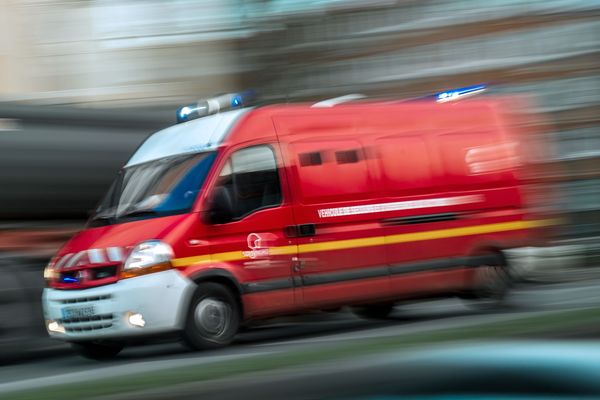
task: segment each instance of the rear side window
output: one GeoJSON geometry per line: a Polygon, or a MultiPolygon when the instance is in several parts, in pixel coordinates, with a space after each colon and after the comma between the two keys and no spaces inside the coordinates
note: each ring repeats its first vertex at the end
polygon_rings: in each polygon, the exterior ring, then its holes
{"type": "Polygon", "coordinates": [[[234,212],[233,219],[239,219],[259,209],[280,205],[282,201],[282,193],[275,155],[270,146],[254,146],[237,151],[230,158],[220,173],[218,185],[224,187],[229,194],[232,202],[234,212]]]}
{"type": "Polygon", "coordinates": [[[298,184],[293,188],[299,191],[303,204],[315,204],[325,202],[342,200],[355,200],[369,198],[372,193],[372,185],[364,149],[359,142],[351,140],[298,142],[290,144],[290,148],[296,159],[298,184]]]}
{"type": "Polygon", "coordinates": [[[322,162],[322,157],[320,152],[309,152],[311,153],[307,153],[299,154],[299,158],[300,166],[304,167],[308,166],[321,165],[323,161],[322,162]]]}

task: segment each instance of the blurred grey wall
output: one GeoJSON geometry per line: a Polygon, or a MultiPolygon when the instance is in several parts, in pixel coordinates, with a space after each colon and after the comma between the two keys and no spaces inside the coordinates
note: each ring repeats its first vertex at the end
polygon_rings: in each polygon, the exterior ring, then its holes
{"type": "MultiPolygon", "coordinates": [[[[0,103],[0,222],[18,221],[65,220],[81,220],[87,218],[87,213],[94,208],[108,188],[118,171],[144,139],[153,132],[174,123],[174,113],[140,109],[123,111],[118,109],[89,110],[71,107],[39,106],[0,103]]],[[[0,235],[4,226],[0,223],[0,235]]]]}

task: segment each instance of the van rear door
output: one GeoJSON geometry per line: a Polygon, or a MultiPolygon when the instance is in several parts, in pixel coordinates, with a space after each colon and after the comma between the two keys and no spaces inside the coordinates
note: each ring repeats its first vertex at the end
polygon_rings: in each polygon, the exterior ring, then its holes
{"type": "Polygon", "coordinates": [[[513,221],[520,218],[519,199],[515,175],[517,162],[514,143],[506,138],[492,116],[485,120],[483,111],[479,113],[478,125],[473,125],[469,114],[463,112],[463,121],[457,117],[458,111],[435,114],[429,121],[429,126],[379,138],[376,146],[379,156],[382,183],[388,203],[387,211],[383,218],[391,277],[392,289],[398,294],[405,294],[409,291],[424,295],[435,292],[458,290],[466,287],[468,276],[463,268],[475,262],[474,254],[491,243],[502,243],[507,235],[501,229],[514,229],[493,224],[513,221]],[[451,118],[460,122],[448,123],[451,118]]]}
{"type": "Polygon", "coordinates": [[[443,190],[444,181],[439,175],[436,155],[431,153],[431,145],[424,130],[380,137],[375,141],[381,173],[381,186],[385,201],[382,206],[386,211],[381,214],[381,221],[386,239],[386,249],[390,266],[391,283],[392,289],[397,296],[418,296],[440,291],[447,287],[462,286],[464,280],[461,272],[448,272],[449,267],[448,250],[454,255],[461,252],[461,248],[445,246],[445,240],[435,238],[444,232],[442,230],[456,226],[461,214],[456,207],[479,201],[479,196],[454,193],[443,190]]]}

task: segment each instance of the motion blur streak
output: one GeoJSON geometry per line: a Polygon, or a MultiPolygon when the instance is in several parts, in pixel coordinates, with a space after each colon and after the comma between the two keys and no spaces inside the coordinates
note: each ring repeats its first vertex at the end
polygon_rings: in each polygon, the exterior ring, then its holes
{"type": "MultiPolygon", "coordinates": [[[[385,386],[402,373],[405,392],[436,382],[449,393],[465,392],[458,383],[475,382],[472,393],[523,395],[517,378],[528,375],[536,385],[527,394],[597,395],[597,364],[590,363],[586,353],[597,355],[597,317],[600,257],[600,33],[600,2],[583,0],[170,0],[9,0],[0,2],[0,361],[30,358],[30,362],[1,367],[0,374],[27,389],[27,378],[39,378],[37,397],[48,397],[42,379],[53,376],[54,358],[68,349],[48,340],[40,306],[44,267],[64,242],[84,226],[86,219],[129,156],[148,135],[175,122],[175,110],[216,94],[255,90],[262,102],[322,102],[335,106],[331,98],[395,101],[409,99],[446,100],[452,88],[487,88],[476,96],[501,95],[527,97],[516,126],[534,139],[527,149],[529,168],[525,195],[534,215],[557,217],[566,223],[546,229],[546,246],[515,249],[506,253],[517,286],[512,311],[467,313],[450,299],[421,306],[403,305],[396,313],[396,323],[360,322],[344,313],[310,315],[307,327],[289,319],[242,334],[237,347],[205,355],[178,355],[176,349],[125,352],[117,363],[150,357],[150,368],[174,367],[217,360],[226,378],[229,371],[253,372],[271,364],[283,368],[308,364],[303,371],[314,383],[315,392],[306,392],[287,376],[270,371],[260,378],[262,388],[234,376],[230,385],[196,387],[180,393],[182,398],[203,394],[216,398],[235,398],[234,388],[268,398],[286,393],[287,398],[361,398],[362,393],[337,386],[337,382],[356,382],[366,387],[385,386]],[[310,362],[325,362],[356,352],[375,354],[373,364],[351,361],[347,375],[337,365],[316,377],[310,362]],[[276,360],[242,360],[262,346],[286,350],[297,345],[273,343],[290,337],[307,345],[276,360]],[[463,340],[464,346],[419,354],[418,349],[450,338],[463,340]],[[368,335],[399,336],[413,331],[405,343],[370,342],[368,335]],[[356,340],[361,348],[338,349],[330,343],[340,340],[338,334],[356,340]],[[476,326],[500,320],[500,325],[447,333],[461,321],[476,326]],[[459,378],[440,379],[447,365],[454,366],[459,378]],[[505,342],[517,332],[536,344],[505,342]],[[415,369],[407,367],[405,350],[415,350],[415,369]],[[540,339],[592,339],[558,344],[540,339]],[[323,357],[305,355],[300,353],[314,346],[323,357]],[[566,309],[560,318],[537,315],[566,309]],[[492,330],[498,343],[481,343],[492,330]],[[497,383],[517,382],[506,392],[497,383]],[[277,378],[276,392],[263,392],[277,378]],[[437,330],[444,330],[443,338],[426,336],[437,330]],[[490,355],[489,363],[483,362],[479,354],[490,355]],[[379,355],[389,346],[389,359],[379,355]],[[506,320],[523,316],[518,324],[506,320]]],[[[472,174],[521,164],[509,143],[493,148],[472,148],[467,156],[472,174]]],[[[58,362],[65,374],[78,373],[82,387],[94,378],[94,364],[80,364],[67,353],[58,362]]],[[[141,380],[135,390],[154,389],[157,397],[172,398],[174,393],[156,386],[156,376],[141,380]]],[[[116,392],[93,392],[126,398],[128,393],[118,393],[120,381],[95,383],[116,392]]],[[[108,248],[106,256],[111,262],[124,259],[126,249],[108,248]]],[[[175,259],[176,267],[212,258],[175,259]]],[[[57,398],[78,398],[88,394],[58,391],[57,398]]],[[[142,316],[133,319],[140,327],[145,322],[142,316]]],[[[324,215],[342,210],[323,208],[324,215]]]]}

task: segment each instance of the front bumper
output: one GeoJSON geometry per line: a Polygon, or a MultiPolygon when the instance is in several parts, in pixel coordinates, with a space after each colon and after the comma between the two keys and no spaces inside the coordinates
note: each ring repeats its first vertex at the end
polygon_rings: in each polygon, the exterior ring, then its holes
{"type": "Polygon", "coordinates": [[[187,305],[196,285],[176,270],[169,270],[120,281],[114,284],[82,290],[67,290],[45,289],[43,293],[43,305],[47,328],[49,323],[54,322],[53,327],[60,327],[59,332],[48,330],[51,337],[68,341],[107,339],[113,339],[160,334],[183,329],[187,305]],[[129,323],[128,316],[134,314],[141,314],[145,323],[144,327],[135,326],[129,323]]]}

